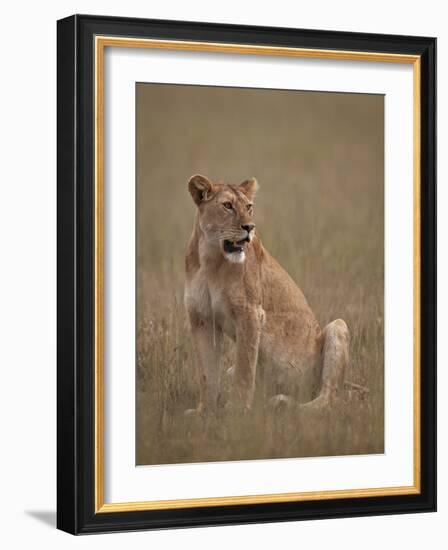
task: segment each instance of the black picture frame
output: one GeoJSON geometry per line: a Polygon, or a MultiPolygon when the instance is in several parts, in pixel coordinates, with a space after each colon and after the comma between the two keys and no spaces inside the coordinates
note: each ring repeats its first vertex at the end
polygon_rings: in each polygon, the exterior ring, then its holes
{"type": "Polygon", "coordinates": [[[57,22],[57,82],[58,104],[57,108],[58,260],[57,314],[58,318],[57,427],[57,527],[72,534],[297,520],[436,511],[436,123],[436,38],[261,27],[79,15],[75,15],[57,22]],[[95,267],[94,226],[95,219],[94,188],[94,39],[96,35],[238,44],[238,43],[283,47],[420,55],[421,67],[421,149],[420,153],[421,179],[421,270],[420,274],[421,402],[421,482],[419,494],[362,497],[306,501],[95,513],[94,427],[95,405],[94,376],[94,289],[95,267]]]}

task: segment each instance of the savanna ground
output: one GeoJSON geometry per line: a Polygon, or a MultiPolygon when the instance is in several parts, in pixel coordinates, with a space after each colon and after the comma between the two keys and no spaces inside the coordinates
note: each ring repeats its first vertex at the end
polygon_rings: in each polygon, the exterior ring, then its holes
{"type": "MultiPolygon", "coordinates": [[[[149,464],[377,453],[384,452],[384,289],[383,96],[310,92],[265,91],[207,87],[137,84],[137,334],[137,464],[149,464]],[[255,220],[264,245],[300,286],[322,326],[337,318],[344,318],[351,332],[350,359],[346,380],[369,388],[368,395],[347,391],[329,412],[318,414],[296,409],[275,412],[265,403],[276,391],[275,382],[265,375],[263,365],[258,366],[256,397],[252,412],[244,416],[220,414],[205,421],[183,416],[184,411],[197,405],[198,387],[187,320],[183,304],[184,254],[196,211],[186,183],[193,173],[202,173],[213,179],[236,183],[255,175],[261,187],[256,201],[255,220]]],[[[226,341],[222,372],[234,364],[234,344],[226,341]]]]}

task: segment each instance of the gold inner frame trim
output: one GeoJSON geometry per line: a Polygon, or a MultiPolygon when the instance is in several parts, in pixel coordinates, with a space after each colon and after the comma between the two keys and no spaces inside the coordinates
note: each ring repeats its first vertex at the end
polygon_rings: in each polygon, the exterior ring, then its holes
{"type": "Polygon", "coordinates": [[[420,373],[420,278],[421,260],[420,237],[420,208],[421,186],[420,167],[421,145],[420,128],[421,106],[420,90],[421,82],[421,56],[371,52],[315,49],[188,41],[127,38],[108,36],[96,36],[94,44],[95,66],[95,228],[95,289],[95,313],[94,376],[95,415],[94,428],[95,446],[95,490],[94,503],[95,513],[172,509],[214,506],[308,501],[417,494],[421,493],[421,436],[420,413],[421,402],[420,373]],[[169,50],[277,56],[336,60],[400,63],[413,64],[413,281],[414,316],[413,391],[413,457],[414,461],[413,476],[413,485],[407,486],[270,494],[134,502],[104,503],[104,496],[104,53],[106,47],[145,48],[169,50]]]}

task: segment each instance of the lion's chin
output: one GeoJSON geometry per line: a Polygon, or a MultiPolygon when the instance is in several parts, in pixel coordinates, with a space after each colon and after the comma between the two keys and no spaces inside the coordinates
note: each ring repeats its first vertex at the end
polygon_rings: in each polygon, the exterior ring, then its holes
{"type": "Polygon", "coordinates": [[[243,263],[247,257],[243,249],[242,251],[229,253],[225,253],[224,255],[226,259],[227,260],[232,263],[243,263]]]}

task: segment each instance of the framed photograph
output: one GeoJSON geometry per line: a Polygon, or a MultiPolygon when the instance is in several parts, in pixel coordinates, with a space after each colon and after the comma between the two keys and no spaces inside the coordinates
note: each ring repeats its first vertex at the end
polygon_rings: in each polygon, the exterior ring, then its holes
{"type": "Polygon", "coordinates": [[[73,534],[432,511],[436,509],[436,349],[435,88],[436,40],[431,38],[74,15],[58,23],[58,528],[73,534]]]}

